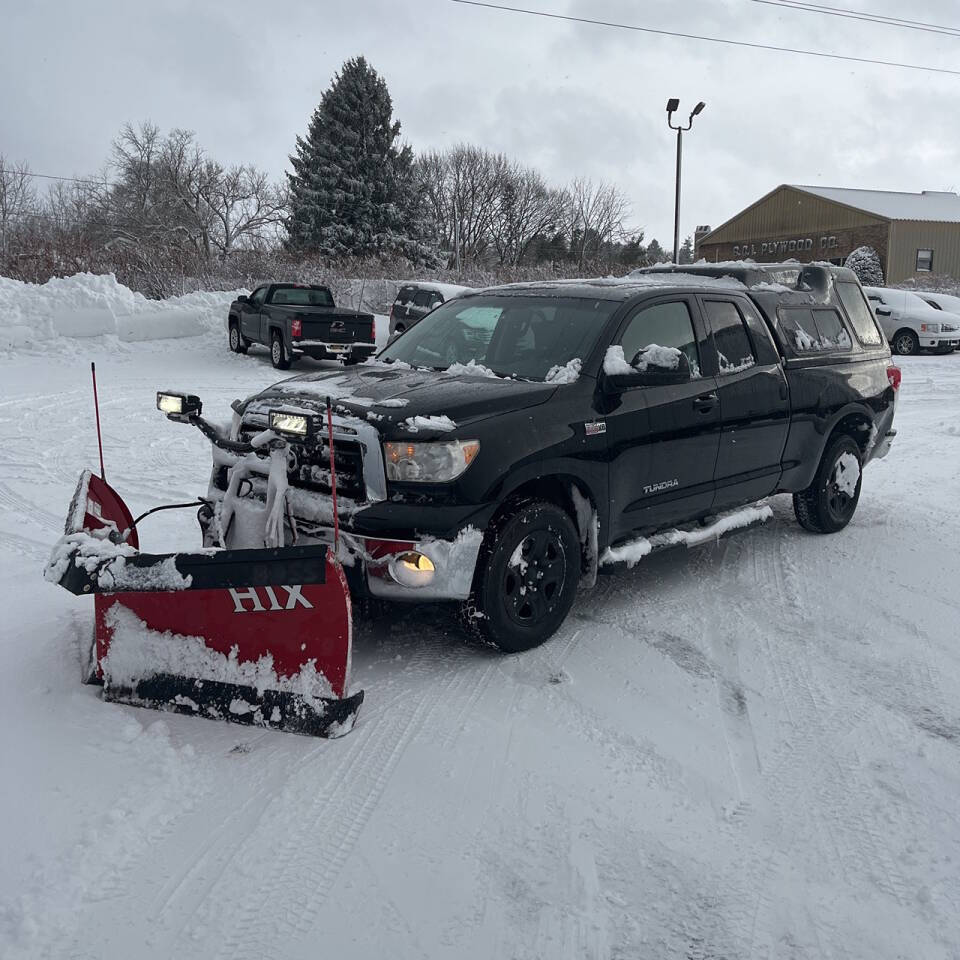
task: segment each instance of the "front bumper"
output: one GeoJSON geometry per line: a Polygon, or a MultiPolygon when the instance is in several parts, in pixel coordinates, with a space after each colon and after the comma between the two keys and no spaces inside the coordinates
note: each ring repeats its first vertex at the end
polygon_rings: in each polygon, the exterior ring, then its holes
{"type": "Polygon", "coordinates": [[[940,335],[933,337],[928,337],[920,336],[919,341],[921,349],[936,350],[944,352],[948,352],[960,348],[960,337],[953,335],[940,335]]]}

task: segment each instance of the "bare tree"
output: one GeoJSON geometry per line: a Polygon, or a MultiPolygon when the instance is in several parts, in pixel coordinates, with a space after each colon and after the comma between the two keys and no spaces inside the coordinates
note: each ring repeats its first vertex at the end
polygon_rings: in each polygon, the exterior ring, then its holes
{"type": "Polygon", "coordinates": [[[500,263],[515,266],[519,263],[535,238],[555,229],[560,221],[562,212],[562,194],[548,187],[538,171],[513,162],[504,172],[502,180],[502,193],[491,223],[491,236],[498,253],[500,263]]]}
{"type": "Polygon", "coordinates": [[[235,166],[221,173],[206,198],[217,227],[212,236],[213,242],[219,250],[221,259],[227,259],[240,241],[246,239],[258,243],[275,238],[277,229],[281,226],[288,204],[287,191],[271,184],[266,173],[251,166],[235,166]]]}
{"type": "Polygon", "coordinates": [[[624,222],[630,210],[630,203],[624,193],[614,184],[601,181],[597,183],[585,178],[577,178],[569,186],[564,203],[571,250],[577,261],[578,269],[582,269],[589,260],[601,258],[605,248],[625,236],[624,222]]]}
{"type": "Polygon", "coordinates": [[[5,262],[8,251],[8,242],[11,229],[31,211],[35,212],[36,196],[29,167],[25,164],[13,164],[0,153],[0,256],[5,262]]]}

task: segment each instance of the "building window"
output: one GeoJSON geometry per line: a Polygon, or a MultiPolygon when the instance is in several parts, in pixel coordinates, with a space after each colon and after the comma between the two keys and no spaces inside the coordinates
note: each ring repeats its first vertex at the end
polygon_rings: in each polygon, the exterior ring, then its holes
{"type": "Polygon", "coordinates": [[[931,272],[933,263],[933,249],[918,249],[916,257],[916,272],[931,272]]]}

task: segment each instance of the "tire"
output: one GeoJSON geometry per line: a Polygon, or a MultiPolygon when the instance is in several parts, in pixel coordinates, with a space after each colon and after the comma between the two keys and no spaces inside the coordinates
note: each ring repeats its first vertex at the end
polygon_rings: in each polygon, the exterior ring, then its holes
{"type": "Polygon", "coordinates": [[[229,345],[232,352],[240,354],[246,354],[250,343],[241,335],[238,324],[232,322],[229,327],[229,345]]]}
{"type": "Polygon", "coordinates": [[[495,520],[488,530],[475,573],[471,596],[461,607],[462,622],[472,632],[508,653],[520,652],[540,645],[552,636],[564,621],[575,600],[581,567],[581,549],[577,529],[570,515],[555,505],[541,501],[527,501],[495,520]],[[523,566],[510,563],[519,547],[523,566]]]}
{"type": "Polygon", "coordinates": [[[852,437],[842,434],[828,444],[813,481],[807,489],[793,495],[793,503],[797,520],[803,528],[811,532],[823,534],[836,532],[842,529],[850,522],[857,508],[862,485],[862,456],[860,448],[852,437]],[[840,489],[837,480],[839,461],[846,453],[855,456],[859,472],[853,496],[840,489]]]}
{"type": "Polygon", "coordinates": [[[287,357],[282,338],[278,332],[273,332],[271,339],[271,361],[274,368],[281,370],[286,370],[290,368],[292,362],[287,357]]]}
{"type": "Polygon", "coordinates": [[[920,349],[919,339],[913,331],[908,329],[902,329],[895,334],[891,342],[891,346],[894,353],[901,356],[915,355],[919,353],[920,349]]]}

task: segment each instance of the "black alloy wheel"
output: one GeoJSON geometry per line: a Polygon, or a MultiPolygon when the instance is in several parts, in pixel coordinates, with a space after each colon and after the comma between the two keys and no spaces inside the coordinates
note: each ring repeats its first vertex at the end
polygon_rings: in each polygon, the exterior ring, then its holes
{"type": "Polygon", "coordinates": [[[541,501],[523,501],[499,516],[488,528],[478,560],[471,596],[461,607],[461,619],[466,627],[505,652],[519,652],[540,645],[552,636],[564,621],[575,600],[581,567],[581,547],[577,527],[569,514],[557,505],[541,501]]]}

